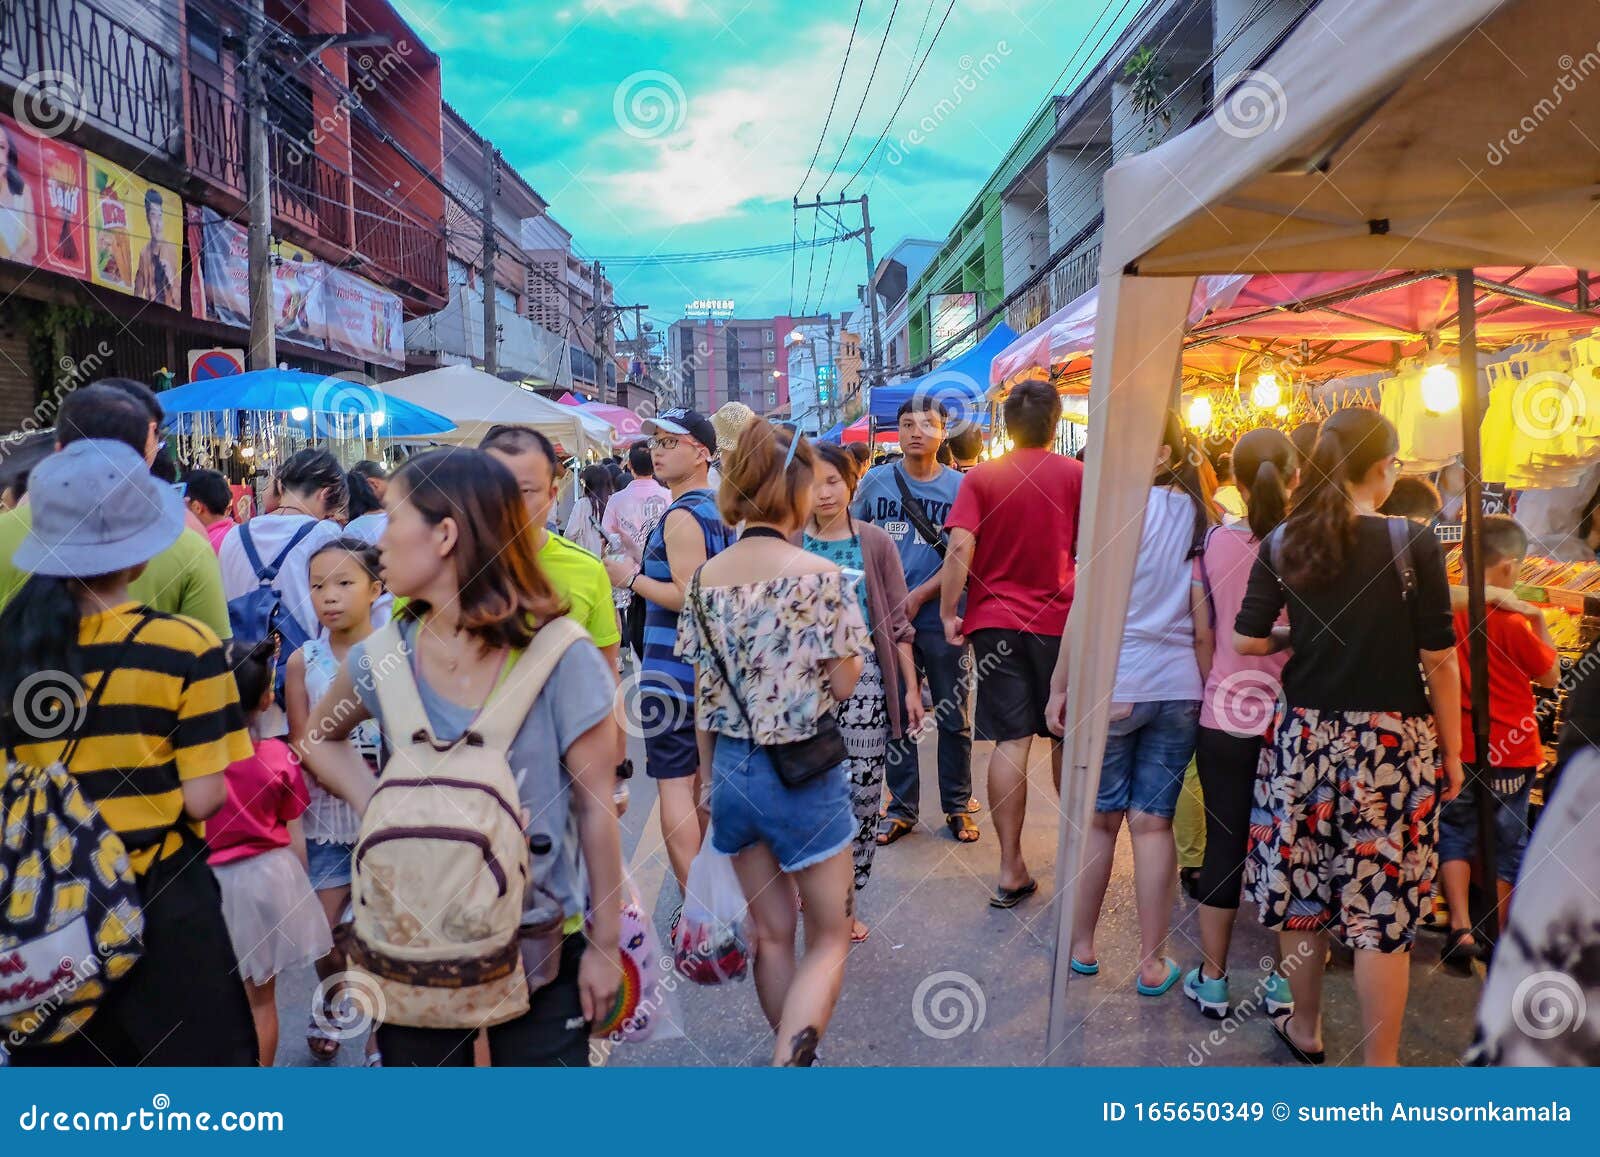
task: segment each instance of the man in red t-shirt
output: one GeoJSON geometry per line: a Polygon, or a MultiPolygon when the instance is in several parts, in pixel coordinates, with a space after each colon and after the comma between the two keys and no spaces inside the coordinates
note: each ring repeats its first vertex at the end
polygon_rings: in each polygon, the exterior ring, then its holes
{"type": "Polygon", "coordinates": [[[940,610],[947,640],[958,647],[970,635],[977,685],[973,738],[996,743],[989,765],[989,801],[1002,853],[998,886],[990,904],[1009,909],[1038,889],[1022,857],[1021,836],[1026,807],[1027,765],[1033,736],[1051,739],[1053,775],[1059,792],[1060,741],[1050,734],[1045,717],[1051,678],[1073,593],[1077,531],[1084,473],[1081,463],[1048,450],[1061,415],[1060,399],[1046,382],[1028,382],[1014,388],[1002,405],[1006,429],[1016,449],[997,460],[977,465],[964,477],[946,522],[951,538],[942,576],[940,610]],[[967,600],[964,616],[958,612],[963,591],[967,600]]]}
{"type": "MultiPolygon", "coordinates": [[[[1488,643],[1489,750],[1482,771],[1496,800],[1496,837],[1499,926],[1505,928],[1511,896],[1529,834],[1528,811],[1530,783],[1543,759],[1531,683],[1553,688],[1559,681],[1561,664],[1541,613],[1525,615],[1491,606],[1486,610],[1485,631],[1488,643]]],[[[1472,858],[1478,850],[1476,781],[1470,773],[1461,792],[1444,806],[1440,816],[1438,846],[1442,890],[1450,911],[1451,928],[1442,957],[1446,963],[1465,971],[1480,953],[1471,930],[1468,900],[1472,858]]],[[[1525,531],[1508,515],[1485,516],[1481,534],[1486,586],[1514,587],[1529,543],[1525,531]]],[[[1468,618],[1465,612],[1455,613],[1455,628],[1460,662],[1463,763],[1478,763],[1472,724],[1468,618]]]]}

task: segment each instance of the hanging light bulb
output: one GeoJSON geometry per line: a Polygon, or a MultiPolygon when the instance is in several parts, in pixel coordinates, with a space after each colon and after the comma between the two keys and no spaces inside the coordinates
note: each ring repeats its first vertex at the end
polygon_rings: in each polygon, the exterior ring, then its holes
{"type": "Polygon", "coordinates": [[[1281,419],[1288,418],[1290,411],[1288,404],[1278,404],[1274,411],[1276,417],[1281,419]]]}
{"type": "Polygon", "coordinates": [[[303,421],[307,419],[309,415],[309,411],[307,407],[303,406],[296,406],[291,409],[290,415],[292,419],[296,421],[303,421]]]}
{"type": "Polygon", "coordinates": [[[1459,378],[1454,370],[1441,362],[1434,362],[1424,369],[1421,378],[1421,394],[1425,410],[1431,414],[1444,414],[1459,408],[1461,397],[1459,378]]]}
{"type": "Polygon", "coordinates": [[[1251,401],[1256,407],[1266,410],[1272,409],[1279,405],[1281,400],[1281,391],[1276,374],[1272,370],[1270,361],[1264,359],[1263,364],[1251,392],[1251,401]]]}
{"type": "Polygon", "coordinates": [[[371,426],[374,431],[381,429],[385,421],[385,412],[380,410],[373,413],[370,418],[371,426]]]}
{"type": "Polygon", "coordinates": [[[1213,421],[1213,407],[1210,397],[1204,394],[1194,395],[1189,403],[1186,416],[1186,423],[1191,431],[1202,434],[1209,430],[1213,421]]]}

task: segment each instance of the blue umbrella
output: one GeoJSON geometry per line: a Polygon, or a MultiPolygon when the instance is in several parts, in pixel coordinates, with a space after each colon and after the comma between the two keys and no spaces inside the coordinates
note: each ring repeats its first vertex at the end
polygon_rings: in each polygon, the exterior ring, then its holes
{"type": "Polygon", "coordinates": [[[428,409],[384,393],[380,385],[370,385],[350,379],[291,370],[271,369],[194,382],[157,394],[169,422],[177,415],[206,413],[223,414],[241,411],[282,413],[302,424],[312,415],[338,415],[354,419],[365,416],[369,425],[384,437],[419,437],[447,433],[456,428],[450,420],[428,409]]]}

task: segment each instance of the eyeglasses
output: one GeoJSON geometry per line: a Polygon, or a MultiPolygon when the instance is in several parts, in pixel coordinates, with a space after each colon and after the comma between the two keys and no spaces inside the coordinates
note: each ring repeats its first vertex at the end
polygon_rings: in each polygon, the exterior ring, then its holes
{"type": "Polygon", "coordinates": [[[648,443],[651,449],[671,450],[675,448],[679,445],[680,441],[679,437],[667,436],[655,436],[650,439],[648,443]]]}

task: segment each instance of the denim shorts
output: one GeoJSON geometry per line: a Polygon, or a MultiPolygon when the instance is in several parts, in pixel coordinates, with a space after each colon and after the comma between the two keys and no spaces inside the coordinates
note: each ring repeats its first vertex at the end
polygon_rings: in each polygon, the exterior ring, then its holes
{"type": "Polygon", "coordinates": [[[307,840],[306,844],[308,865],[308,874],[313,890],[319,891],[350,885],[352,878],[352,861],[354,846],[350,845],[307,840]]]}
{"type": "Polygon", "coordinates": [[[713,844],[717,851],[731,856],[758,843],[768,846],[785,872],[793,873],[821,862],[850,847],[857,828],[846,774],[843,763],[796,788],[787,787],[779,778],[767,754],[744,739],[718,734],[712,763],[711,806],[713,844]]]}
{"type": "MultiPolygon", "coordinates": [[[[1522,775],[1522,787],[1515,793],[1493,792],[1498,805],[1495,812],[1496,831],[1497,877],[1508,884],[1516,883],[1530,833],[1528,819],[1531,786],[1536,769],[1516,769],[1494,768],[1492,772],[1495,777],[1522,775]]],[[[1440,815],[1437,843],[1438,859],[1442,862],[1470,860],[1476,854],[1478,847],[1476,788],[1468,768],[1468,779],[1459,795],[1445,804],[1440,815]]]]}
{"type": "Polygon", "coordinates": [[[1187,766],[1195,751],[1198,732],[1199,700],[1175,700],[1134,704],[1129,715],[1110,722],[1096,803],[1096,812],[1131,811],[1171,819],[1175,813],[1187,766]]]}

